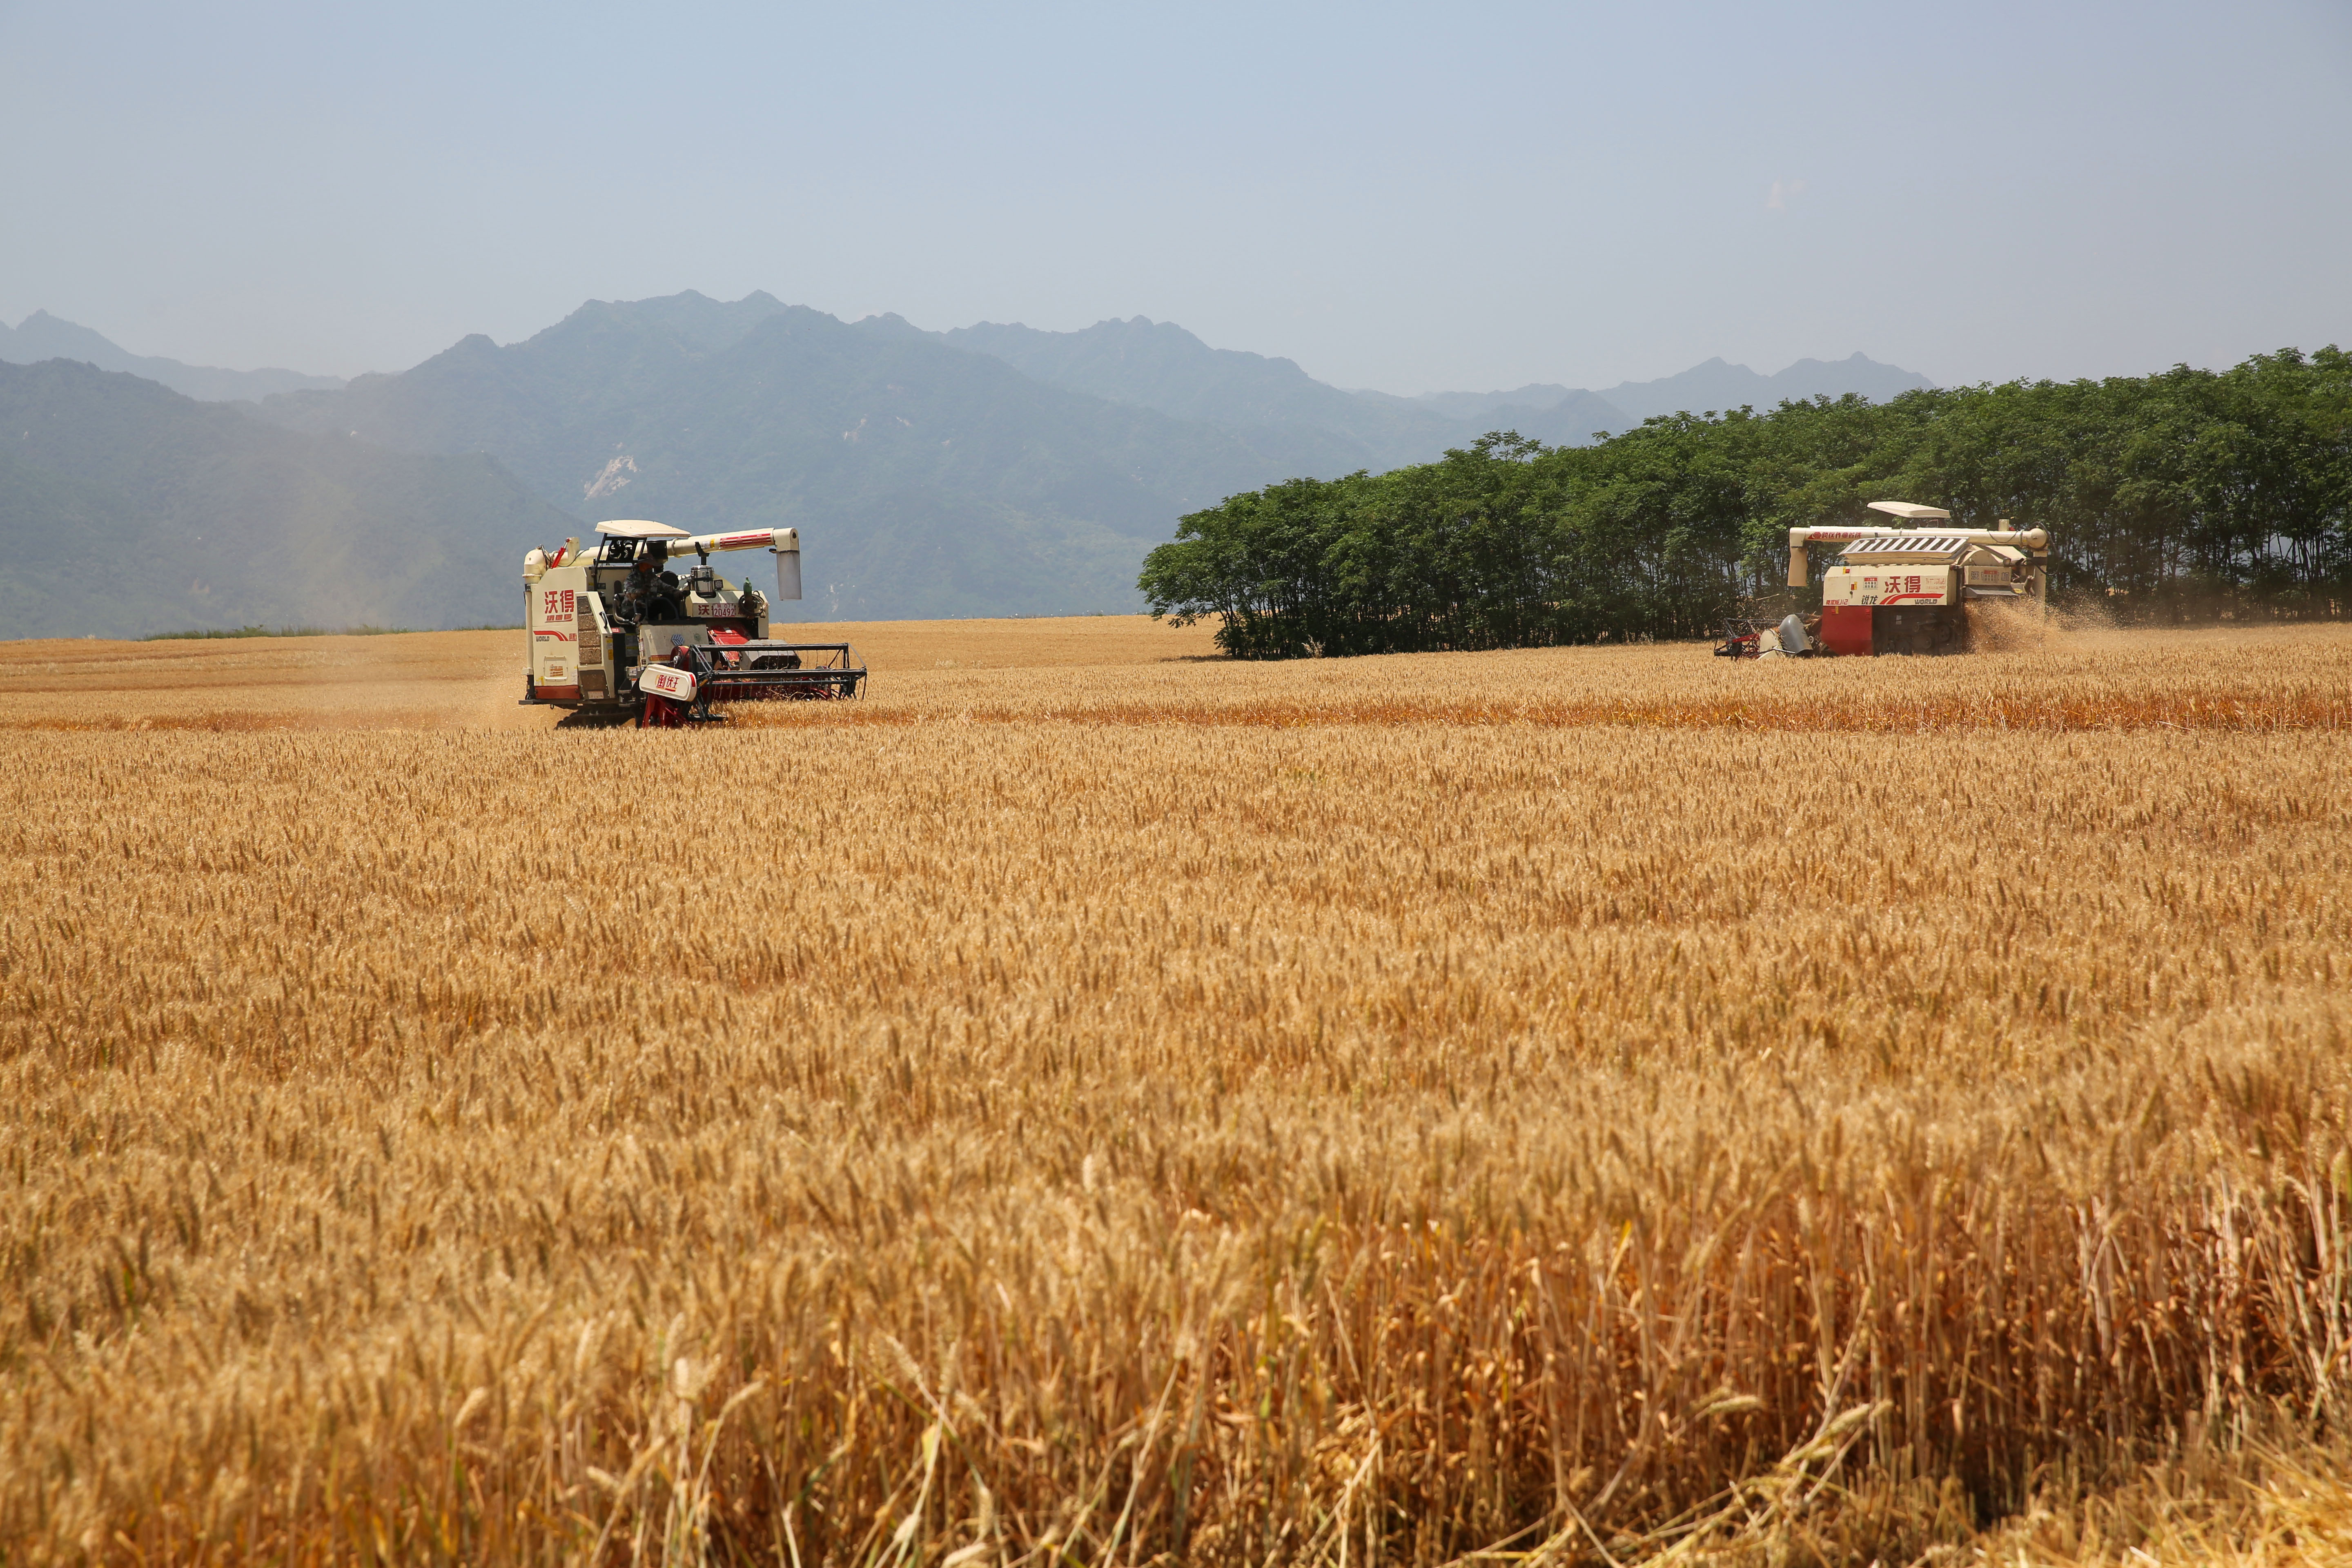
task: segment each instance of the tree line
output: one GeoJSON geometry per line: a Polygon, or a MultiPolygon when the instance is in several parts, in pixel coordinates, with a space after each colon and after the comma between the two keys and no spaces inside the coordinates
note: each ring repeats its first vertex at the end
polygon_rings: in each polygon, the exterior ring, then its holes
{"type": "Polygon", "coordinates": [[[1881,521],[1864,503],[1895,498],[1947,507],[1959,527],[2041,526],[2052,531],[2053,601],[2098,600],[2124,622],[2183,622],[2217,616],[2336,617],[2352,605],[2352,355],[2332,346],[2308,355],[2288,349],[2217,373],[2181,367],[2148,377],[1917,390],[1876,405],[1857,396],[1785,403],[1774,409],[1657,417],[1586,447],[1552,448],[1499,431],[1433,464],[1272,485],[1182,518],[1175,539],[1148,555],[1139,584],[1155,616],[1220,619],[1219,645],[1243,658],[1482,648],[1712,635],[1730,615],[1784,605],[1787,528],[1881,521]]]}

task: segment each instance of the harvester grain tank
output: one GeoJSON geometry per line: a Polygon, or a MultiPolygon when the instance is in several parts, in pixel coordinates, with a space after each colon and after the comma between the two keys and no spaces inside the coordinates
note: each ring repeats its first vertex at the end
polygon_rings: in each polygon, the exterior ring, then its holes
{"type": "Polygon", "coordinates": [[[2013,530],[2005,522],[1991,530],[1952,529],[1948,510],[1903,501],[1873,501],[1870,509],[1901,520],[1903,526],[1802,527],[1789,530],[1790,588],[1807,586],[1807,545],[1819,542],[1844,544],[1837,561],[1824,574],[1817,651],[1830,655],[1960,652],[1970,647],[1969,606],[1990,602],[2046,610],[2048,540],[2043,529],[2013,530]]]}
{"type": "Polygon", "coordinates": [[[713,553],[763,548],[776,558],[776,598],[801,598],[799,540],[792,528],[701,534],[648,520],[614,520],[597,524],[598,542],[585,548],[570,539],[551,555],[535,548],[525,556],[526,626],[530,646],[524,702],[656,721],[712,718],[712,705],[772,699],[845,699],[860,695],[866,673],[850,645],[772,640],[768,597],[750,583],[724,580],[709,564],[713,553]],[[671,565],[690,552],[696,563],[681,576],[671,565]]]}

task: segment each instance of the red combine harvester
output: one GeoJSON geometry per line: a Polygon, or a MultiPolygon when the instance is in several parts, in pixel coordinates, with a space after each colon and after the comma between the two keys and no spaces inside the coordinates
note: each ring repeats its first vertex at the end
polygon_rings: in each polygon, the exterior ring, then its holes
{"type": "Polygon", "coordinates": [[[1902,520],[1907,525],[1790,528],[1789,587],[1807,586],[1808,544],[1842,543],[1846,547],[1822,578],[1822,606],[1817,638],[1808,639],[1793,616],[1778,628],[1734,627],[1718,653],[1726,657],[1758,657],[1780,653],[1831,656],[1963,653],[1970,647],[1968,605],[1985,600],[2046,609],[2048,541],[2043,529],[1951,529],[1948,510],[1908,502],[1873,501],[1870,509],[1902,520]]]}

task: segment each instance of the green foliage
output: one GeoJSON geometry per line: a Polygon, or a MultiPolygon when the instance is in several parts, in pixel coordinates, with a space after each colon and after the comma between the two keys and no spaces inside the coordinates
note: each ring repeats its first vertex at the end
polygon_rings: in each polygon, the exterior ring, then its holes
{"type": "Polygon", "coordinates": [[[1175,540],[1148,556],[1139,584],[1154,613],[1178,621],[1221,616],[1220,646],[1242,658],[1517,647],[1605,638],[1701,637],[1744,604],[1781,596],[1788,527],[1869,521],[1868,500],[1897,498],[1947,506],[1961,527],[2044,526],[2053,534],[2053,593],[2107,603],[2123,620],[2179,620],[2219,613],[2332,617],[2352,605],[2352,356],[2332,346],[2307,356],[2289,349],[2217,373],[2180,368],[2148,377],[1914,391],[1878,405],[1856,396],[1787,402],[1769,413],[1662,416],[1587,448],[1551,448],[1501,432],[1431,464],[1329,481],[1289,480],[1184,517],[1175,540]]]}

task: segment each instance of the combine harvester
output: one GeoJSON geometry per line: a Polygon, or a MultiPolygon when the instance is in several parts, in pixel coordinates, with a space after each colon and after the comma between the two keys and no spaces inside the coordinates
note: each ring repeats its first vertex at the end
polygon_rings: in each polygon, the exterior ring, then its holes
{"type": "Polygon", "coordinates": [[[1900,501],[1872,501],[1870,509],[1904,520],[1909,526],[1799,527],[1789,530],[1789,587],[1808,586],[1808,544],[1844,543],[1837,563],[1824,574],[1818,638],[1809,638],[1799,616],[1790,615],[1776,629],[1732,628],[1718,656],[1752,658],[1777,654],[1826,656],[1958,653],[1971,648],[1969,605],[1988,602],[2046,609],[2048,551],[2043,529],[1950,529],[1948,510],[1900,501]]]}
{"type": "Polygon", "coordinates": [[[845,700],[860,695],[866,674],[850,645],[771,641],[768,601],[751,583],[730,584],[710,568],[712,552],[766,548],[777,562],[777,598],[801,598],[799,548],[795,528],[699,535],[660,522],[633,520],[600,522],[601,542],[584,550],[572,538],[551,556],[533,548],[522,563],[530,652],[523,703],[555,706],[660,727],[713,720],[712,705],[759,700],[845,700]],[[697,560],[682,579],[668,564],[689,551],[697,560]]]}

